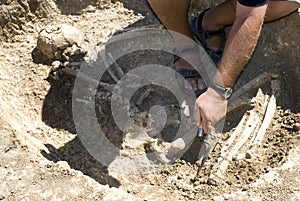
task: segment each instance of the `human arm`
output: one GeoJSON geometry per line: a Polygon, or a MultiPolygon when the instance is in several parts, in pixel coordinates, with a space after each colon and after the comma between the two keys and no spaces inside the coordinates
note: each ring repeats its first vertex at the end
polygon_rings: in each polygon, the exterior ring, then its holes
{"type": "MultiPolygon", "coordinates": [[[[252,53],[258,40],[266,11],[268,5],[264,5],[256,7],[252,7],[244,6],[237,2],[236,11],[236,18],[233,24],[226,43],[222,59],[213,81],[220,86],[227,87],[232,87],[245,64],[246,64],[252,53]]],[[[213,89],[209,87],[207,91],[198,98],[195,104],[194,117],[197,125],[203,128],[205,133],[209,133],[211,127],[226,115],[227,107],[227,100],[213,89]]]]}
{"type": "Polygon", "coordinates": [[[244,6],[237,2],[236,13],[236,18],[228,36],[222,59],[215,77],[213,81],[221,86],[228,87],[232,87],[238,76],[245,65],[249,59],[255,47],[260,34],[265,14],[267,9],[267,5],[256,7],[250,7],[244,6]]]}

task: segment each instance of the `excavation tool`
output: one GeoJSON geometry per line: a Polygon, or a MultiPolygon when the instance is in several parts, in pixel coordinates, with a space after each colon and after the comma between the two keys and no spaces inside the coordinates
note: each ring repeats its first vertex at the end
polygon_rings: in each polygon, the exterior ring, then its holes
{"type": "Polygon", "coordinates": [[[217,133],[214,128],[209,134],[204,134],[204,132],[202,128],[198,128],[198,132],[197,136],[199,137],[201,142],[203,142],[198,157],[199,162],[200,160],[200,164],[199,164],[196,177],[198,176],[202,168],[203,168],[204,164],[207,159],[209,154],[215,146],[220,135],[220,133],[217,133]]]}

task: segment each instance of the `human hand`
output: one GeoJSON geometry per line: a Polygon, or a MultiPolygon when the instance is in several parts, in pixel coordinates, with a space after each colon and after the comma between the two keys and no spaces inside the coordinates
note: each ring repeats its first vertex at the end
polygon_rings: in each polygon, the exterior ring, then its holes
{"type": "Polygon", "coordinates": [[[208,88],[206,92],[199,96],[197,100],[196,101],[194,111],[194,118],[198,127],[202,127],[205,133],[210,133],[210,132],[213,128],[214,125],[224,117],[225,117],[227,109],[227,100],[221,95],[217,93],[214,89],[208,88]]]}

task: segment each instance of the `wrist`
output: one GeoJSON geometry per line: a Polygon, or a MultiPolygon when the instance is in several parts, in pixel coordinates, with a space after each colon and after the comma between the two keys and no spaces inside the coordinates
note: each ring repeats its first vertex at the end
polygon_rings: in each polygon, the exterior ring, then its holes
{"type": "Polygon", "coordinates": [[[224,87],[219,85],[215,83],[211,83],[211,85],[209,86],[212,90],[213,89],[214,92],[219,94],[219,97],[220,95],[223,99],[227,99],[231,96],[232,92],[232,88],[228,87],[224,87]]]}
{"type": "Polygon", "coordinates": [[[210,97],[211,97],[218,100],[223,101],[227,100],[226,99],[223,95],[219,93],[214,89],[210,87],[207,89],[208,94],[209,92],[210,97]]]}
{"type": "Polygon", "coordinates": [[[212,81],[212,83],[224,88],[231,88],[233,86],[234,80],[232,77],[233,76],[228,75],[227,72],[222,71],[218,70],[212,81]]]}

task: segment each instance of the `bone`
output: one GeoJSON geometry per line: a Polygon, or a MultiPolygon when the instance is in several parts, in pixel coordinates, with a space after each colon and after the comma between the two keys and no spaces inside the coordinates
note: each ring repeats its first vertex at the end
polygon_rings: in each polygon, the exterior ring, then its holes
{"type": "Polygon", "coordinates": [[[232,95],[229,101],[230,102],[238,98],[242,95],[251,90],[255,88],[257,88],[262,85],[270,81],[271,81],[272,78],[276,78],[278,76],[275,74],[264,72],[250,81],[242,87],[232,94],[232,95]]]}
{"type": "Polygon", "coordinates": [[[242,130],[245,122],[247,118],[248,114],[245,114],[242,118],[238,125],[233,133],[227,141],[221,150],[221,157],[225,157],[228,152],[229,148],[233,143],[235,139],[242,130]]]}
{"type": "Polygon", "coordinates": [[[272,95],[268,104],[268,106],[265,114],[265,118],[264,118],[261,126],[256,136],[256,137],[251,145],[251,149],[254,150],[258,147],[262,145],[261,144],[263,140],[268,127],[269,127],[274,116],[276,111],[276,99],[274,95],[272,95]]]}
{"type": "Polygon", "coordinates": [[[114,73],[112,69],[110,68],[107,69],[107,70],[109,74],[115,82],[118,82],[119,80],[115,74],[114,73]]]}
{"type": "Polygon", "coordinates": [[[230,102],[227,110],[227,113],[229,113],[242,107],[243,106],[249,106],[253,105],[253,103],[252,99],[246,98],[238,98],[230,102]]]}
{"type": "Polygon", "coordinates": [[[147,88],[145,92],[143,92],[143,93],[138,100],[137,99],[136,105],[140,106],[143,102],[150,94],[153,90],[154,91],[155,90],[151,88],[147,88]]]}
{"type": "Polygon", "coordinates": [[[237,142],[232,148],[227,150],[223,152],[223,156],[213,168],[212,175],[211,173],[210,177],[215,180],[223,179],[226,172],[228,168],[228,166],[234,155],[238,154],[238,152],[241,148],[247,141],[248,139],[251,135],[253,131],[257,129],[257,126],[259,121],[257,115],[254,111],[251,111],[251,113],[245,127],[244,131],[238,134],[242,135],[236,140],[237,142]]]}
{"type": "Polygon", "coordinates": [[[243,151],[248,149],[251,145],[252,141],[257,138],[257,134],[261,126],[261,119],[266,116],[266,111],[269,104],[269,96],[264,94],[259,88],[257,95],[251,100],[254,104],[254,108],[243,116],[240,122],[231,136],[227,141],[221,150],[220,154],[220,158],[218,159],[218,163],[214,166],[210,177],[215,180],[219,180],[223,178],[228,168],[229,163],[231,162],[234,156],[244,156],[247,154],[243,151]]]}
{"type": "Polygon", "coordinates": [[[100,51],[100,55],[105,66],[109,74],[115,82],[118,82],[120,79],[116,76],[111,68],[110,67],[112,63],[113,65],[113,60],[111,60],[111,58],[106,56],[105,51],[100,51]]]}
{"type": "Polygon", "coordinates": [[[62,68],[61,71],[66,74],[70,75],[74,77],[76,77],[76,79],[79,79],[84,82],[94,85],[102,87],[102,88],[112,92],[114,87],[114,85],[112,84],[105,83],[91,78],[82,73],[78,73],[78,72],[72,69],[66,68],[62,68]]]}
{"type": "Polygon", "coordinates": [[[250,115],[244,130],[241,135],[241,136],[238,140],[235,146],[228,153],[226,159],[231,161],[234,155],[236,155],[241,148],[243,146],[244,146],[247,141],[250,137],[252,133],[256,130],[259,124],[259,118],[258,114],[255,111],[251,111],[250,115]]]}
{"type": "MultiPolygon", "coordinates": [[[[122,69],[116,61],[115,63],[115,68],[117,72],[118,73],[120,78],[122,78],[124,75],[124,73],[122,69]]],[[[114,60],[112,55],[109,53],[108,54],[108,55],[112,62],[114,60]]]]}

